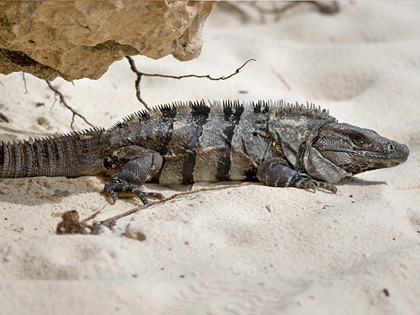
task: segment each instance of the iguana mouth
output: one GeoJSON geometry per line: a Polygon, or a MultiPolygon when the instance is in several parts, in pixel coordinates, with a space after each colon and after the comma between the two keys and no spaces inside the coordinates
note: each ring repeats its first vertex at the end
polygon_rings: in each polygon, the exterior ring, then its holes
{"type": "MultiPolygon", "coordinates": [[[[363,169],[362,165],[366,166],[364,170],[379,168],[384,168],[389,167],[396,166],[406,161],[409,155],[409,150],[407,146],[402,144],[398,144],[397,148],[393,152],[389,153],[384,153],[375,151],[355,150],[344,149],[338,150],[319,150],[321,154],[325,156],[326,158],[331,159],[331,154],[338,153],[346,153],[353,157],[353,159],[361,158],[361,161],[357,162],[353,160],[347,164],[347,163],[341,165],[340,167],[344,168],[353,169],[363,169]],[[359,167],[355,166],[360,163],[359,167]]],[[[355,174],[361,171],[350,171],[355,174]]]]}

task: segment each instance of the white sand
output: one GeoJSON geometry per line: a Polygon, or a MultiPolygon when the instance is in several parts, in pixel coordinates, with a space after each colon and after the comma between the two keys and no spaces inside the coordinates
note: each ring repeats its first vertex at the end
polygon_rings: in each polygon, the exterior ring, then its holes
{"type": "MultiPolygon", "coordinates": [[[[138,200],[120,200],[112,207],[101,194],[103,182],[94,176],[75,179],[57,178],[9,179],[0,181],[0,314],[7,314],[367,314],[420,314],[420,79],[420,3],[413,2],[367,1],[349,5],[338,15],[323,15],[309,9],[296,10],[276,23],[241,25],[235,17],[215,12],[206,28],[204,50],[197,60],[182,64],[170,57],[157,61],[136,57],[138,67],[145,71],[176,74],[193,73],[227,75],[249,58],[258,59],[228,81],[142,79],[143,98],[151,104],[181,100],[233,98],[248,99],[284,98],[290,101],[311,101],[329,109],[339,120],[374,129],[383,135],[409,145],[411,152],[409,160],[399,167],[365,173],[340,184],[337,195],[293,189],[279,189],[253,184],[242,187],[194,194],[150,208],[118,221],[114,230],[97,236],[55,236],[55,228],[63,212],[74,209],[84,218],[106,205],[98,219],[104,219],[140,204],[138,200]],[[141,230],[148,239],[142,242],[122,235],[129,223],[131,234],[141,230]],[[279,74],[290,85],[290,89],[278,78],[279,74]]],[[[71,114],[58,103],[51,109],[54,97],[43,81],[26,74],[28,94],[24,94],[24,85],[20,74],[0,76],[0,110],[11,119],[10,123],[0,123],[1,140],[10,140],[68,132],[71,114]]],[[[134,95],[134,78],[126,60],[116,63],[99,81],[79,80],[73,85],[62,80],[53,81],[65,94],[70,105],[77,109],[96,125],[108,127],[124,116],[141,108],[134,95]]],[[[186,186],[175,190],[155,185],[146,185],[147,189],[161,192],[167,196],[191,188],[186,186]]],[[[85,124],[76,118],[77,129],[87,128],[85,124]]]]}

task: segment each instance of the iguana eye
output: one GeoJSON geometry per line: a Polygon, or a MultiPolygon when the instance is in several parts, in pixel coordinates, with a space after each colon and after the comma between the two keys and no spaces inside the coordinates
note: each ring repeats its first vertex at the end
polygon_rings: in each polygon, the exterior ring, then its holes
{"type": "Polygon", "coordinates": [[[365,139],[362,135],[358,134],[354,135],[353,134],[352,140],[355,144],[360,145],[365,143],[365,139]]]}

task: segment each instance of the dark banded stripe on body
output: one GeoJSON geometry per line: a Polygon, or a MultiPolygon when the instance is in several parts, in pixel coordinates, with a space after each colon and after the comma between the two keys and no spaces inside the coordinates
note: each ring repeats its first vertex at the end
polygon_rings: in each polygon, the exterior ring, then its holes
{"type": "Polygon", "coordinates": [[[258,101],[258,102],[254,104],[254,103],[252,104],[253,110],[255,114],[263,113],[264,114],[268,112],[269,110],[269,106],[266,102],[258,101]]]}
{"type": "Polygon", "coordinates": [[[173,184],[192,183],[194,170],[196,161],[196,147],[201,134],[203,125],[206,123],[210,109],[201,102],[191,103],[187,106],[178,106],[176,115],[173,120],[171,136],[167,148],[166,152],[160,152],[164,158],[164,164],[158,178],[160,183],[165,184],[173,184]]]}
{"type": "MultiPolygon", "coordinates": [[[[160,128],[157,130],[161,131],[158,139],[148,139],[147,135],[143,136],[141,134],[141,138],[144,138],[144,142],[143,147],[149,148],[158,152],[164,157],[168,151],[169,144],[172,137],[173,127],[173,123],[175,118],[177,114],[177,106],[165,106],[160,109],[161,115],[161,120],[155,128],[160,128]]],[[[158,173],[149,181],[154,182],[160,182],[160,178],[162,173],[163,168],[158,171],[158,173]]],[[[151,120],[148,121],[151,122],[151,120]]]]}
{"type": "Polygon", "coordinates": [[[168,107],[164,107],[161,109],[162,117],[162,122],[161,127],[163,130],[167,130],[167,131],[166,135],[162,138],[161,147],[159,151],[162,155],[165,155],[168,149],[168,145],[171,139],[173,127],[173,123],[175,118],[177,114],[177,108],[173,106],[166,106],[168,107]]]}
{"type": "Polygon", "coordinates": [[[220,105],[211,107],[207,121],[203,126],[196,148],[196,161],[193,176],[194,182],[207,181],[217,181],[216,175],[217,175],[221,160],[225,160],[226,137],[224,133],[225,129],[232,125],[232,121],[225,121],[223,107],[220,105]]]}
{"type": "Polygon", "coordinates": [[[183,165],[182,176],[183,177],[182,182],[184,184],[190,184],[194,182],[194,178],[193,175],[196,164],[196,152],[198,141],[201,135],[202,135],[203,127],[206,123],[208,119],[211,108],[202,103],[190,105],[192,109],[191,114],[192,120],[196,127],[196,134],[190,139],[190,143],[188,147],[187,154],[183,165]]]}
{"type": "Polygon", "coordinates": [[[231,151],[230,161],[231,163],[229,175],[229,180],[239,180],[256,181],[256,171],[261,162],[273,156],[277,155],[275,147],[273,147],[271,139],[267,131],[267,125],[270,113],[269,104],[262,104],[259,102],[253,106],[253,111],[250,110],[244,111],[238,124],[236,125],[234,134],[231,143],[231,151]]]}
{"type": "Polygon", "coordinates": [[[233,104],[224,104],[223,108],[223,112],[224,120],[229,123],[227,127],[223,131],[225,138],[225,144],[224,155],[220,161],[219,160],[216,178],[219,181],[225,181],[229,180],[229,174],[231,163],[231,142],[234,135],[235,127],[239,122],[242,114],[244,110],[244,106],[239,106],[235,103],[233,104]]]}

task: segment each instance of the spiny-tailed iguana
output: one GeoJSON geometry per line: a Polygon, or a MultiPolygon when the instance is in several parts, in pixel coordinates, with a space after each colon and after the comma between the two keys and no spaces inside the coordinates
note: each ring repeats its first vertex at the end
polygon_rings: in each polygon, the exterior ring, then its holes
{"type": "Polygon", "coordinates": [[[188,184],[201,181],[220,181],[235,180],[259,181],[270,186],[310,189],[321,188],[335,193],[337,189],[333,184],[345,177],[366,171],[394,166],[406,161],[410,151],[407,146],[380,136],[374,131],[339,122],[326,111],[312,105],[287,104],[282,101],[259,101],[248,104],[237,101],[216,101],[208,105],[203,101],[162,105],[150,112],[142,111],[129,116],[109,129],[92,129],[60,136],[14,143],[2,143],[0,150],[0,177],[66,176],[73,177],[88,175],[106,175],[111,176],[104,188],[104,192],[110,195],[115,203],[118,195],[131,194],[137,195],[146,205],[148,196],[163,197],[159,194],[142,192],[138,187],[148,181],[164,184],[188,184]]]}

